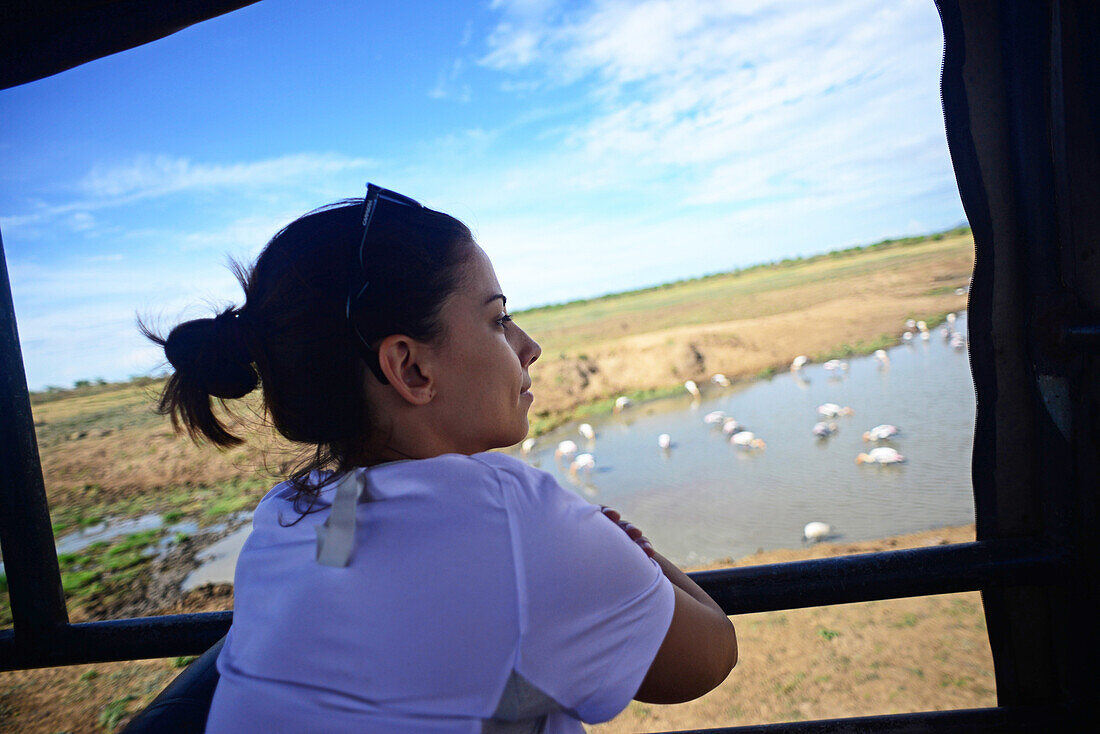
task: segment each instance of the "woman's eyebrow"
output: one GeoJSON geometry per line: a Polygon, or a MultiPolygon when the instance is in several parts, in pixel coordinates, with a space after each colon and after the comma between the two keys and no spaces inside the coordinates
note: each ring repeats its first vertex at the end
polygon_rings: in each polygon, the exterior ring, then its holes
{"type": "Polygon", "coordinates": [[[483,305],[487,305],[498,299],[502,300],[502,306],[506,306],[507,301],[506,297],[502,294],[498,293],[493,295],[486,299],[483,305]]]}

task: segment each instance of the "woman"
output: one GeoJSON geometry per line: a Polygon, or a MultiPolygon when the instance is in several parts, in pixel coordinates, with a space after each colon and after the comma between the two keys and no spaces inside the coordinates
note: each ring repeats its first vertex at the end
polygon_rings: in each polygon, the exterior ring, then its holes
{"type": "Polygon", "coordinates": [[[311,212],[275,235],[250,271],[237,270],[247,299],[242,307],[177,326],[161,343],[174,369],[159,406],[192,435],[226,447],[240,442],[212,410],[212,398],[235,400],[261,384],[267,415],[283,436],[310,448],[311,460],[261,500],[236,570],[234,621],[218,663],[220,678],[207,725],[209,732],[581,732],[581,723],[612,719],[633,698],[658,704],[690,700],[720,684],[736,662],[735,631],[719,607],[613,511],[590,505],[525,463],[489,449],[513,445],[525,437],[532,398],[529,370],[541,348],[512,321],[491,263],[463,224],[401,195],[370,185],[366,198],[311,212]]]}

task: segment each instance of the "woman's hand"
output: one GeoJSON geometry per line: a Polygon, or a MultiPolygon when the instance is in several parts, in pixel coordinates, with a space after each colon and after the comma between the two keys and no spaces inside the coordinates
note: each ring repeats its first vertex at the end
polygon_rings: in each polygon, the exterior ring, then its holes
{"type": "Polygon", "coordinates": [[[654,557],[655,552],[650,542],[644,535],[641,530],[632,524],[622,519],[620,513],[606,506],[601,505],[600,510],[607,518],[618,525],[628,536],[633,541],[645,552],[648,557],[654,557]]]}

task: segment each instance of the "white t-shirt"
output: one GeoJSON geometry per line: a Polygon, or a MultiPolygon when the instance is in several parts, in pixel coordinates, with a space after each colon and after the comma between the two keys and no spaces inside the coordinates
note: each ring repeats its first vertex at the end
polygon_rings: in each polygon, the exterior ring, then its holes
{"type": "Polygon", "coordinates": [[[259,505],[236,569],[234,622],[218,661],[220,677],[207,725],[207,732],[332,732],[441,733],[583,732],[580,721],[595,723],[615,717],[635,695],[670,626],[674,604],[673,588],[655,563],[596,507],[563,488],[549,475],[501,453],[454,455],[382,465],[369,470],[367,489],[356,508],[355,546],[347,568],[318,564],[316,527],[329,515],[335,483],[322,490],[317,511],[296,522],[292,490],[285,482],[272,489],[259,505]]]}

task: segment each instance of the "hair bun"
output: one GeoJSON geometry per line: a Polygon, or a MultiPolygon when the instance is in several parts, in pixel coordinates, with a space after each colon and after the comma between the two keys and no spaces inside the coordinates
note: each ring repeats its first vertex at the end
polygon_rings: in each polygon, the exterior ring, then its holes
{"type": "Polygon", "coordinates": [[[234,399],[242,397],[257,387],[259,379],[253,366],[239,313],[230,308],[216,317],[189,321],[179,325],[172,330],[164,345],[166,357],[182,381],[189,383],[210,395],[224,399],[234,399]]]}

